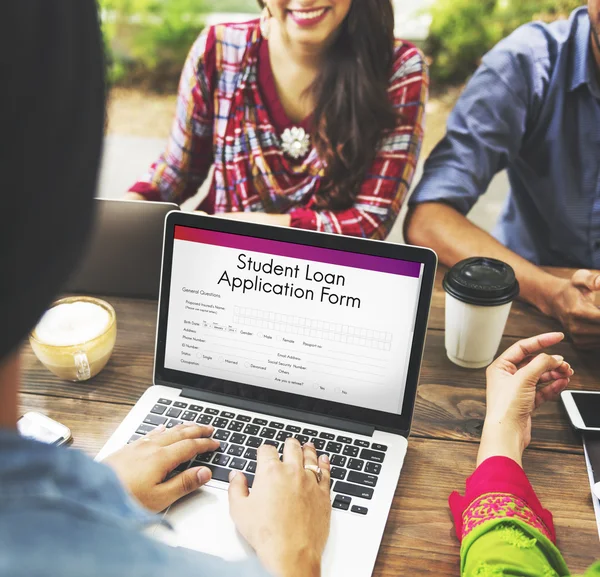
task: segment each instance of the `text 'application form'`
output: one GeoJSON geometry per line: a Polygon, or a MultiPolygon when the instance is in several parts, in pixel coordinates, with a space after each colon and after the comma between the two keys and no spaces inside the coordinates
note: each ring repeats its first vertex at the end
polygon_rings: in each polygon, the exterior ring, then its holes
{"type": "Polygon", "coordinates": [[[400,413],[401,409],[420,286],[420,264],[271,241],[222,233],[178,227],[173,254],[165,362],[166,368],[210,376],[377,410],[400,413]]]}

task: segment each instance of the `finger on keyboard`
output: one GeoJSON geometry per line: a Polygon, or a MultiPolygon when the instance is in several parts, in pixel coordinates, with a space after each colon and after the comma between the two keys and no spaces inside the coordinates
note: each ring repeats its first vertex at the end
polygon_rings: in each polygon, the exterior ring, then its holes
{"type": "MultiPolygon", "coordinates": [[[[304,458],[304,466],[318,466],[318,462],[317,455],[315,447],[312,443],[307,443],[302,447],[304,458]]],[[[314,473],[310,471],[306,471],[311,475],[314,475],[314,473]]]]}
{"type": "Polygon", "coordinates": [[[275,463],[279,463],[279,456],[275,447],[271,445],[263,444],[258,448],[257,453],[257,474],[260,474],[261,470],[269,466],[271,466],[275,463]]]}
{"type": "Polygon", "coordinates": [[[160,424],[153,430],[146,434],[148,438],[153,438],[157,435],[161,434],[162,433],[166,430],[166,426],[164,424],[160,424]]]}
{"type": "Polygon", "coordinates": [[[329,458],[325,453],[318,458],[318,464],[321,469],[322,473],[322,479],[320,484],[323,489],[329,493],[330,487],[330,462],[329,458]]]}
{"type": "Polygon", "coordinates": [[[199,439],[185,439],[163,448],[166,467],[172,469],[184,462],[190,460],[200,453],[204,453],[214,451],[219,447],[219,443],[212,439],[203,438],[199,439]]]}
{"type": "Polygon", "coordinates": [[[285,440],[283,452],[283,460],[286,465],[291,465],[299,469],[303,468],[303,453],[302,448],[300,444],[297,439],[290,437],[285,440]]]}
{"type": "Polygon", "coordinates": [[[193,423],[183,423],[165,431],[164,434],[158,435],[154,440],[161,446],[165,447],[186,439],[208,438],[214,433],[214,427],[210,426],[200,425],[193,423]]]}

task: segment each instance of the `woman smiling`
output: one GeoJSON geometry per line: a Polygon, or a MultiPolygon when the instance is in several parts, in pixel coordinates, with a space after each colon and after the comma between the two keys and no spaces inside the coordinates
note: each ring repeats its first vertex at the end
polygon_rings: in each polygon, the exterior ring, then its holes
{"type": "Polygon", "coordinates": [[[182,202],[195,195],[214,165],[209,192],[197,208],[210,214],[321,231],[381,239],[387,237],[410,187],[423,135],[422,123],[428,84],[427,71],[421,53],[409,43],[394,39],[394,16],[391,0],[258,0],[264,11],[259,21],[214,26],[202,33],[192,48],[181,76],[176,116],[167,148],[145,177],[131,188],[128,198],[182,202]]]}

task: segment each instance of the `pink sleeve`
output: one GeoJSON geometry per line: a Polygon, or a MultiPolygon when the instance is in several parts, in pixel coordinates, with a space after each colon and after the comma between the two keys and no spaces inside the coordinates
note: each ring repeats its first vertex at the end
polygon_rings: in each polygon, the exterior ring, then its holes
{"type": "Polygon", "coordinates": [[[179,204],[195,194],[205,179],[213,161],[213,146],[212,137],[213,115],[212,87],[215,75],[215,46],[216,42],[214,29],[210,28],[207,33],[202,33],[191,49],[183,69],[179,85],[176,112],[166,150],[150,168],[147,174],[129,189],[142,195],[150,200],[175,202],[179,204]]]}
{"type": "Polygon", "coordinates": [[[543,508],[523,469],[513,459],[498,456],[486,459],[467,480],[464,497],[455,491],[449,496],[449,504],[453,517],[457,536],[460,541],[476,527],[487,521],[500,518],[518,518],[540,531],[555,543],[556,536],[551,512],[543,508]]]}

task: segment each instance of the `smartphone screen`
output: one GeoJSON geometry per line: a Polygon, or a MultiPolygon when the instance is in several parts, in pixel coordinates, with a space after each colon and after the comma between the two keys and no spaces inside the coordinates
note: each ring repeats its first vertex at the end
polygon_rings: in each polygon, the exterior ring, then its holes
{"type": "Polygon", "coordinates": [[[600,428],[600,394],[589,394],[581,392],[572,392],[572,397],[579,411],[586,428],[600,428]]]}
{"type": "Polygon", "coordinates": [[[17,424],[20,434],[24,437],[30,438],[44,443],[60,445],[67,440],[66,436],[67,428],[43,415],[35,413],[27,413],[20,419],[17,424]]]}

